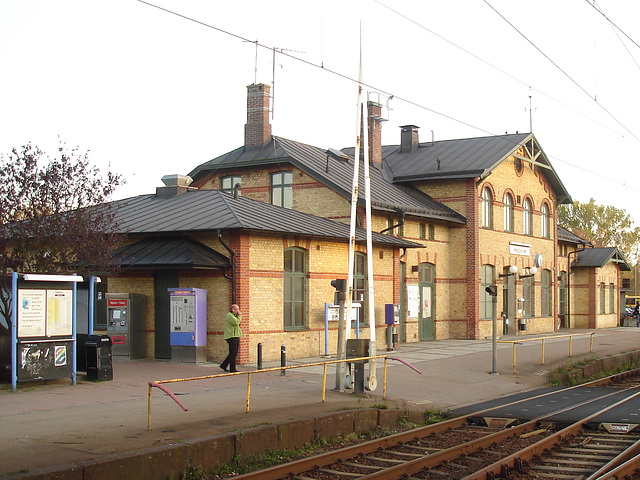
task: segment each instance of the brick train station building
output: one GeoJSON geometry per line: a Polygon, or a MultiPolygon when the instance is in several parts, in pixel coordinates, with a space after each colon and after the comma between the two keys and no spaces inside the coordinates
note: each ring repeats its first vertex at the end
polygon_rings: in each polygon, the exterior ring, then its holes
{"type": "MultiPolygon", "coordinates": [[[[400,342],[448,339],[480,339],[491,335],[493,320],[497,319],[499,334],[546,333],[562,329],[611,327],[618,324],[621,311],[620,271],[630,269],[616,248],[592,248],[589,242],[557,226],[557,207],[572,200],[534,135],[529,133],[452,140],[420,142],[418,126],[402,126],[397,145],[381,145],[381,104],[368,102],[368,116],[373,252],[366,252],[364,183],[361,176],[353,296],[360,306],[360,326],[368,324],[366,303],[374,301],[378,345],[386,342],[385,304],[399,304],[399,323],[394,329],[400,342]],[[375,298],[368,298],[367,255],[372,255],[375,298]],[[496,298],[486,288],[495,286],[496,298]]],[[[272,135],[269,119],[269,85],[249,85],[244,145],[193,168],[187,175],[172,175],[156,193],[113,202],[120,230],[127,233],[127,244],[115,253],[122,270],[105,280],[105,291],[143,294],[147,300],[144,315],[145,357],[170,358],[167,288],[193,287],[207,290],[207,360],[220,362],[226,354],[222,322],[231,302],[240,304],[243,316],[239,363],[255,362],[257,344],[261,342],[265,361],[279,358],[281,344],[291,359],[336,352],[337,322],[326,322],[326,305],[334,302],[333,278],[347,278],[350,209],[354,160],[354,147],[341,150],[313,146],[272,135]]]]}

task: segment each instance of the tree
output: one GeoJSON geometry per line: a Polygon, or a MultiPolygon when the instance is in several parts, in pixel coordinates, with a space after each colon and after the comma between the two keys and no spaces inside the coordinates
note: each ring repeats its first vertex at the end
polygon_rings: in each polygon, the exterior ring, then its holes
{"type": "Polygon", "coordinates": [[[622,253],[627,260],[637,257],[637,251],[640,244],[640,227],[633,227],[633,219],[627,214],[625,210],[610,206],[597,205],[592,197],[589,202],[582,204],[576,200],[572,205],[558,207],[558,224],[579,236],[590,241],[596,247],[617,247],[622,253]]]}
{"type": "Polygon", "coordinates": [[[0,334],[8,332],[8,326],[1,321],[2,317],[10,319],[9,275],[13,271],[21,272],[59,274],[75,272],[83,265],[96,271],[111,271],[114,266],[110,255],[117,242],[116,228],[113,209],[106,202],[118,186],[124,183],[121,176],[110,171],[103,175],[98,168],[90,163],[88,152],[81,153],[77,147],[70,149],[61,142],[56,156],[51,158],[36,146],[29,144],[15,149],[6,155],[0,155],[0,267],[2,276],[0,302],[0,334]]]}

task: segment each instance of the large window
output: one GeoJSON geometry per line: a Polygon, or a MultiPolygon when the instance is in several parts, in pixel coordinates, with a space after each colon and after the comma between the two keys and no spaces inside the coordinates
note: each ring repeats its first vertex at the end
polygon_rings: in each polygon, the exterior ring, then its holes
{"type": "Polygon", "coordinates": [[[532,226],[532,205],[530,199],[526,198],[523,202],[523,233],[526,235],[533,235],[532,226]]]}
{"type": "Polygon", "coordinates": [[[613,283],[612,282],[609,286],[609,313],[613,314],[614,312],[615,314],[615,288],[613,283]]]}
{"type": "Polygon", "coordinates": [[[552,304],[551,271],[547,269],[543,269],[541,273],[541,316],[552,316],[552,304]]]}
{"type": "Polygon", "coordinates": [[[482,226],[486,228],[493,228],[493,213],[492,209],[493,197],[491,192],[489,188],[485,187],[482,193],[482,226]]]}
{"type": "Polygon", "coordinates": [[[600,304],[599,313],[601,314],[605,314],[606,312],[606,288],[604,283],[600,283],[600,304]]]}
{"type": "Polygon", "coordinates": [[[491,319],[495,318],[495,304],[493,300],[493,296],[489,295],[486,291],[486,287],[495,285],[495,267],[492,265],[481,265],[481,288],[480,292],[481,304],[481,319],[491,319]]]}
{"type": "MultiPolygon", "coordinates": [[[[228,193],[233,193],[235,187],[237,184],[239,188],[241,184],[241,180],[240,176],[234,175],[229,176],[221,178],[221,191],[228,193]]],[[[238,193],[240,194],[240,190],[238,193]]]]}
{"type": "Polygon", "coordinates": [[[510,193],[506,193],[504,197],[504,230],[507,232],[514,232],[514,206],[513,197],[510,193]]]}
{"type": "Polygon", "coordinates": [[[302,249],[294,247],[285,249],[284,254],[284,326],[286,330],[302,329],[307,327],[306,317],[307,303],[306,279],[307,277],[307,252],[302,249]]]}
{"type": "Polygon", "coordinates": [[[523,280],[524,316],[530,318],[535,316],[535,307],[534,284],[534,277],[530,276],[522,279],[523,280]]]}
{"type": "Polygon", "coordinates": [[[291,172],[279,172],[271,175],[271,204],[287,208],[293,208],[293,176],[291,172]]]}
{"type": "Polygon", "coordinates": [[[544,238],[550,238],[550,213],[548,204],[543,203],[541,209],[541,236],[544,238]]]}

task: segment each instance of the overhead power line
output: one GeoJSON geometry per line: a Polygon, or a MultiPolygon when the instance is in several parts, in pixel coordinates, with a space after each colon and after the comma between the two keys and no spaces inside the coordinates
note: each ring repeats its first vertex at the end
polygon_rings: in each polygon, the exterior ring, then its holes
{"type": "MultiPolygon", "coordinates": [[[[437,111],[411,100],[396,95],[370,84],[359,82],[359,80],[339,72],[314,63],[310,61],[286,52],[278,50],[277,53],[293,60],[301,62],[309,66],[313,67],[351,82],[362,85],[364,87],[374,90],[398,100],[448,119],[492,136],[497,136],[496,132],[491,132],[482,128],[437,111]]],[[[206,23],[148,2],[144,0],[137,0],[139,2],[181,18],[196,23],[224,34],[228,35],[244,42],[254,43],[256,46],[273,52],[273,47],[267,46],[262,44],[256,40],[252,40],[206,23]]],[[[640,191],[624,182],[619,181],[602,175],[579,166],[553,156],[548,157],[560,162],[579,169],[606,180],[636,190],[640,191]]],[[[520,145],[514,141],[514,146],[520,145]]]]}
{"type": "Polygon", "coordinates": [[[640,142],[640,139],[598,101],[596,97],[592,95],[584,88],[555,62],[523,33],[503,15],[490,4],[487,0],[483,0],[490,8],[508,24],[532,46],[575,85],[601,108],[608,115],[634,138],[640,142]]]}
{"type": "Polygon", "coordinates": [[[521,79],[493,64],[479,56],[428,28],[414,19],[398,11],[379,0],[373,0],[381,6],[387,9],[400,17],[442,40],[457,49],[483,63],[493,69],[517,82],[542,95],[565,108],[603,128],[604,128],[617,135],[623,136],[623,134],[581,112],[552,96],[536,88],[529,83],[521,79]]]}

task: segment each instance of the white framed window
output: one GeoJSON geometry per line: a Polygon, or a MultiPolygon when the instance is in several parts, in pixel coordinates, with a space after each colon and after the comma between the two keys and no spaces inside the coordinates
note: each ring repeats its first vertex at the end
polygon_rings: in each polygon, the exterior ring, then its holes
{"type": "Polygon", "coordinates": [[[274,205],[289,208],[293,208],[293,176],[292,172],[278,172],[271,175],[271,203],[274,205]]]}
{"type": "Polygon", "coordinates": [[[550,238],[550,214],[549,207],[547,203],[543,203],[541,207],[541,236],[544,238],[550,238]]]}
{"type": "Polygon", "coordinates": [[[514,207],[513,196],[509,193],[504,194],[504,230],[507,232],[514,232],[514,207]]]}
{"type": "Polygon", "coordinates": [[[532,206],[531,202],[529,198],[525,198],[523,202],[523,233],[526,235],[533,235],[532,224],[532,206]]]}
{"type": "Polygon", "coordinates": [[[492,209],[493,197],[491,191],[488,187],[484,187],[482,194],[482,227],[489,228],[493,228],[493,213],[492,209]]]}

